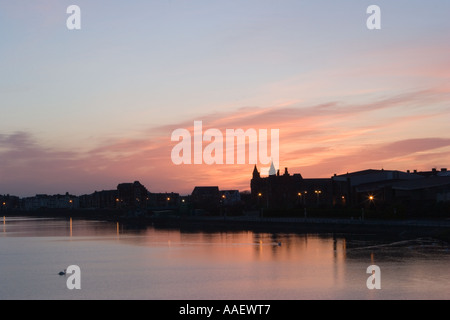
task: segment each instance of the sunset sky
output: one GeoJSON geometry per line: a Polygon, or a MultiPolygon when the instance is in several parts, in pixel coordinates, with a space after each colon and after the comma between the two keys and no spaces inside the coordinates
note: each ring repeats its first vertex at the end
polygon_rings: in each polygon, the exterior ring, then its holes
{"type": "Polygon", "coordinates": [[[418,1],[250,0],[135,0],[131,1],[43,0],[38,1],[0,0],[0,194],[30,196],[40,193],[70,193],[79,195],[116,187],[118,183],[138,180],[153,192],[177,192],[188,195],[196,185],[217,185],[222,189],[249,190],[253,165],[173,165],[171,133],[178,128],[192,129],[195,120],[202,121],[204,129],[280,129],[280,167],[307,178],[324,177],[363,169],[422,170],[450,167],[450,1],[418,1]],[[73,3],[81,7],[81,30],[67,30],[67,7],[73,3]],[[368,30],[366,8],[373,3],[381,7],[381,30],[368,30]]]}

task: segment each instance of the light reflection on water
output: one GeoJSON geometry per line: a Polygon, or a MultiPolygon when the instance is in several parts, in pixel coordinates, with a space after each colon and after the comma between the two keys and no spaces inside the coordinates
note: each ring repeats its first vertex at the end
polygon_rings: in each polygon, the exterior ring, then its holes
{"type": "Polygon", "coordinates": [[[450,299],[450,278],[448,271],[450,256],[448,244],[431,239],[413,239],[409,240],[393,239],[381,241],[372,235],[351,235],[276,233],[259,233],[250,231],[216,232],[182,231],[175,229],[157,229],[153,227],[129,228],[120,223],[70,219],[66,220],[19,217],[5,217],[0,235],[0,299],[249,299],[253,300],[264,299],[450,299]],[[71,291],[66,288],[65,278],[56,274],[71,264],[79,265],[81,269],[82,289],[71,291]],[[371,263],[381,267],[381,290],[368,290],[366,286],[366,269],[371,263]]]}

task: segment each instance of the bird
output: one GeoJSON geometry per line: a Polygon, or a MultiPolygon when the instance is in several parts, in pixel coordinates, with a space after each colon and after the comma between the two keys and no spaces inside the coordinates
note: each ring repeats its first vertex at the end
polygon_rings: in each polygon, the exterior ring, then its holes
{"type": "Polygon", "coordinates": [[[58,273],[61,277],[62,276],[66,274],[66,270],[62,271],[58,273]]]}

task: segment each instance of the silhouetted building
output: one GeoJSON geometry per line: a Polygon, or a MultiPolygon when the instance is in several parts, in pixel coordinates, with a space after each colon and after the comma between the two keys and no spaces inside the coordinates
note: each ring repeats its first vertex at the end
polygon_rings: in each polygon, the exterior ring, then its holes
{"type": "Polygon", "coordinates": [[[191,195],[191,199],[190,199],[194,209],[202,209],[208,211],[212,213],[219,208],[220,200],[221,198],[218,186],[198,186],[194,188],[194,189],[191,195]]]}
{"type": "Polygon", "coordinates": [[[333,197],[335,205],[339,204],[354,207],[363,207],[371,205],[375,200],[377,204],[384,204],[393,203],[395,195],[392,190],[393,185],[398,182],[413,180],[420,180],[424,177],[417,174],[393,170],[378,170],[371,169],[339,175],[332,176],[333,184],[333,197]]]}
{"type": "Polygon", "coordinates": [[[288,168],[285,168],[284,174],[280,175],[279,170],[275,175],[271,174],[267,177],[261,177],[261,176],[255,165],[251,182],[251,194],[253,202],[260,207],[282,209],[287,209],[296,207],[317,206],[331,206],[333,197],[333,188],[331,179],[304,179],[301,174],[289,174],[288,168]]]}
{"type": "Polygon", "coordinates": [[[20,201],[19,197],[13,196],[9,195],[0,195],[0,211],[6,211],[15,210],[20,208],[20,201]]]}
{"type": "Polygon", "coordinates": [[[430,176],[419,179],[398,182],[392,185],[393,196],[396,202],[397,203],[410,208],[408,209],[422,210],[426,208],[433,208],[438,204],[448,202],[450,202],[450,176],[440,176],[436,175],[434,176],[430,176]]]}
{"type": "Polygon", "coordinates": [[[121,207],[140,207],[138,208],[146,207],[149,195],[148,191],[138,180],[133,183],[122,183],[117,186],[118,193],[118,197],[121,207]]]}
{"type": "Polygon", "coordinates": [[[79,209],[79,197],[67,193],[64,195],[59,195],[61,194],[53,195],[39,194],[35,196],[21,199],[21,209],[28,211],[36,210],[41,209],[79,209]]]}
{"type": "Polygon", "coordinates": [[[220,190],[220,200],[223,205],[228,206],[236,205],[241,203],[241,196],[239,190],[220,190]]]}
{"type": "Polygon", "coordinates": [[[175,208],[180,204],[181,198],[180,200],[180,195],[177,193],[172,193],[174,192],[170,193],[149,193],[148,197],[149,197],[148,203],[147,207],[151,209],[160,209],[175,208]]]}
{"type": "Polygon", "coordinates": [[[114,209],[120,207],[120,201],[118,195],[118,190],[104,190],[102,191],[96,191],[92,194],[80,196],[80,208],[86,209],[90,208],[103,209],[114,209]]]}
{"type": "MultiPolygon", "coordinates": [[[[414,170],[413,173],[416,174],[426,177],[435,176],[450,176],[450,172],[446,169],[448,168],[442,168],[439,170],[438,170],[435,168],[434,168],[430,171],[420,171],[414,170]]],[[[410,173],[410,169],[406,172],[410,173]]]]}

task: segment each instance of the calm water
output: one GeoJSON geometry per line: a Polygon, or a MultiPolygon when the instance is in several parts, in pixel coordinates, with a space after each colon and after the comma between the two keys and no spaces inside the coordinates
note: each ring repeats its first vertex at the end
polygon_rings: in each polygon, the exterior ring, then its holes
{"type": "Polygon", "coordinates": [[[450,253],[448,244],[430,239],[392,240],[379,241],[372,235],[328,235],[279,233],[275,234],[245,231],[237,232],[186,232],[178,230],[157,229],[150,227],[137,230],[116,223],[80,220],[43,219],[22,217],[7,217],[0,223],[0,299],[252,299],[450,299],[450,253]],[[59,276],[58,272],[70,265],[78,265],[81,269],[81,290],[68,290],[66,286],[67,276],[59,276]],[[367,279],[366,268],[373,263],[381,268],[381,290],[368,290],[366,284],[367,279]]]}

